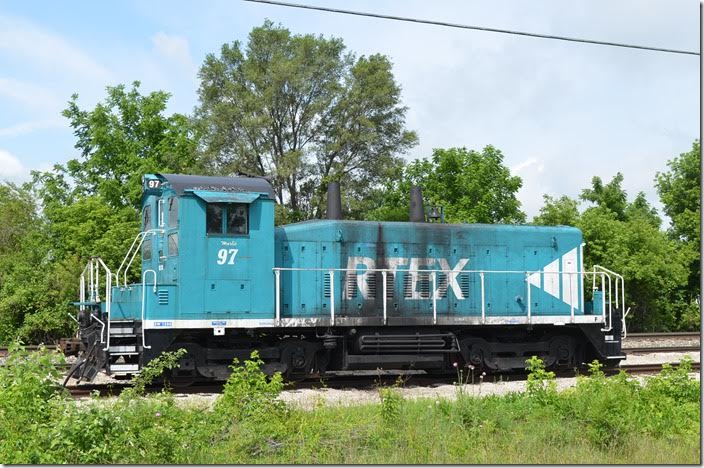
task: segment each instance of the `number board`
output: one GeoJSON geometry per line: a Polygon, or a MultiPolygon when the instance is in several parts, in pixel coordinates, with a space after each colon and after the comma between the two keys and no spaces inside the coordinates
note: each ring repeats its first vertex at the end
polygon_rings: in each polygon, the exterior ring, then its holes
{"type": "Polygon", "coordinates": [[[147,192],[151,192],[160,191],[162,188],[163,183],[161,180],[157,179],[144,179],[144,191],[147,192]]]}
{"type": "Polygon", "coordinates": [[[156,190],[160,190],[162,185],[162,181],[158,179],[147,179],[145,180],[144,181],[144,187],[145,191],[156,190]]]}

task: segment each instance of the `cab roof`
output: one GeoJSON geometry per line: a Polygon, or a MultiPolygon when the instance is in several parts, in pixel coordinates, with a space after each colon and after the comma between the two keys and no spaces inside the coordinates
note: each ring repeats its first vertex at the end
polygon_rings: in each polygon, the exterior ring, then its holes
{"type": "Polygon", "coordinates": [[[174,191],[179,195],[183,195],[185,190],[213,191],[222,192],[254,192],[268,195],[268,199],[275,199],[275,195],[273,189],[267,180],[261,177],[228,177],[173,174],[167,174],[157,173],[156,175],[168,181],[174,191]]]}

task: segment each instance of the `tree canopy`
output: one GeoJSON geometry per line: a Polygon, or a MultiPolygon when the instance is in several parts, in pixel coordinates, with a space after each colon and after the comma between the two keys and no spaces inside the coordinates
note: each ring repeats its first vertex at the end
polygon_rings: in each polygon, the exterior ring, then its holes
{"type": "Polygon", "coordinates": [[[98,195],[111,206],[117,208],[128,206],[138,208],[141,196],[141,178],[144,173],[159,171],[189,172],[199,169],[196,164],[196,142],[188,117],[180,114],[164,115],[170,94],[159,90],[142,96],[139,91],[140,83],[136,80],[128,91],[123,84],[107,88],[107,97],[92,110],[81,110],[78,104],[78,95],[74,94],[62,115],[68,119],[76,137],[75,147],[82,157],[70,160],[65,166],[57,165],[52,173],[40,174],[50,186],[60,185],[59,191],[74,196],[98,195]]]}
{"type": "Polygon", "coordinates": [[[525,221],[525,215],[521,210],[516,194],[522,184],[521,177],[510,175],[510,170],[504,165],[501,151],[489,145],[480,152],[463,148],[435,149],[430,160],[425,159],[412,161],[404,170],[401,179],[392,184],[382,205],[368,215],[369,219],[408,220],[408,196],[411,185],[418,185],[422,188],[425,205],[443,206],[446,222],[485,223],[520,223],[525,221]]]}
{"type": "Polygon", "coordinates": [[[208,54],[200,70],[199,105],[194,113],[203,137],[201,149],[211,170],[221,174],[243,173],[270,177],[279,202],[288,208],[292,219],[302,219],[320,215],[328,180],[340,181],[350,199],[364,199],[368,190],[385,182],[403,163],[397,156],[417,144],[416,134],[405,128],[406,107],[400,104],[400,88],[393,76],[389,59],[379,54],[358,57],[346,51],[342,39],[310,35],[293,35],[286,29],[267,20],[262,26],[252,29],[245,47],[237,41],[222,46],[219,56],[208,54]]]}
{"type": "Polygon", "coordinates": [[[600,177],[596,176],[592,178],[592,187],[583,190],[580,196],[582,200],[588,201],[609,210],[615,214],[618,219],[623,221],[626,216],[625,211],[627,204],[627,195],[621,186],[624,178],[620,171],[608,184],[604,185],[600,177]]]}
{"type": "Polygon", "coordinates": [[[4,222],[0,230],[0,341],[6,342],[16,336],[36,343],[70,335],[72,324],[67,314],[75,309],[68,304],[76,299],[78,277],[89,258],[94,255],[101,256],[109,266],[119,265],[135,235],[139,232],[138,210],[141,194],[141,177],[146,172],[196,172],[196,144],[187,118],[181,114],[164,115],[169,93],[157,92],[144,96],[138,92],[139,83],[135,82],[128,92],[123,85],[107,88],[107,99],[91,110],[80,110],[75,94],[64,113],[73,127],[81,157],[47,171],[33,173],[33,182],[22,187],[0,183],[0,214],[4,222]]]}
{"type": "Polygon", "coordinates": [[[580,213],[578,209],[579,202],[566,196],[557,199],[544,195],[545,204],[533,220],[533,224],[552,225],[564,224],[579,227],[583,234],[585,245],[584,269],[589,271],[593,265],[602,265],[623,275],[625,279],[626,305],[631,308],[628,326],[636,330],[665,330],[688,329],[698,322],[699,316],[693,302],[684,296],[681,290],[687,281],[687,257],[680,244],[660,230],[661,220],[656,210],[647,201],[645,194],[641,191],[631,202],[622,186],[624,176],[619,172],[605,185],[599,176],[592,177],[592,186],[581,191],[580,199],[594,204],[580,213]]]}
{"type": "Polygon", "coordinates": [[[701,216],[701,152],[699,140],[695,140],[690,151],[682,154],[668,162],[669,171],[656,174],[655,182],[665,213],[671,218],[671,224],[668,231],[671,237],[679,242],[689,268],[687,294],[693,301],[700,296],[700,264],[701,252],[700,248],[701,236],[700,230],[701,216]]]}
{"type": "Polygon", "coordinates": [[[540,209],[539,214],[533,220],[533,224],[542,225],[555,225],[576,226],[578,222],[580,214],[578,208],[580,202],[567,196],[562,196],[558,199],[543,194],[544,204],[540,209]]]}

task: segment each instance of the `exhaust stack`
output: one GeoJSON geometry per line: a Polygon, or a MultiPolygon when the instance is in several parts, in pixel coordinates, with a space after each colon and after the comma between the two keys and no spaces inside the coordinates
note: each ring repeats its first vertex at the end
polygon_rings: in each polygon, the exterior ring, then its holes
{"type": "Polygon", "coordinates": [[[341,220],[342,216],[341,201],[340,186],[339,182],[331,182],[328,184],[327,197],[327,206],[326,215],[327,219],[334,220],[341,220]]]}
{"type": "Polygon", "coordinates": [[[423,203],[422,192],[420,186],[412,186],[410,190],[410,205],[409,222],[425,222],[425,217],[423,203]]]}

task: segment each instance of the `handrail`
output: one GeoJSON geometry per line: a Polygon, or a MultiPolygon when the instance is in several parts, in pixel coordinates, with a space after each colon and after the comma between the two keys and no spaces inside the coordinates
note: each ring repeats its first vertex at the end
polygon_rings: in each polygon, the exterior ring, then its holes
{"type": "MultiPolygon", "coordinates": [[[[621,303],[625,308],[625,296],[624,287],[625,281],[623,276],[604,267],[599,265],[594,265],[594,269],[598,268],[611,275],[614,275],[619,281],[616,282],[617,286],[620,281],[621,286],[620,293],[621,291],[621,303]]],[[[617,287],[616,292],[616,298],[617,302],[616,303],[617,308],[620,306],[618,301],[619,295],[618,285],[617,287]]]]}
{"type": "Polygon", "coordinates": [[[128,258],[133,249],[135,244],[139,238],[145,235],[147,233],[144,231],[140,231],[135,237],[132,242],[121,263],[115,275],[116,275],[117,281],[117,286],[119,286],[119,279],[120,273],[128,258]]]}
{"type": "Polygon", "coordinates": [[[79,296],[80,300],[79,311],[86,311],[85,305],[88,301],[92,303],[100,303],[101,301],[99,294],[100,270],[101,266],[105,273],[105,294],[104,299],[107,318],[107,338],[104,337],[106,324],[91,313],[91,317],[93,317],[102,324],[101,335],[101,343],[107,343],[104,350],[108,350],[110,337],[111,295],[112,280],[113,276],[110,270],[100,257],[94,256],[89,261],[84,268],[80,277],[79,296]],[[86,276],[89,272],[89,286],[86,288],[86,276]],[[88,298],[86,298],[86,289],[88,290],[88,298]]]}
{"type": "MultiPolygon", "coordinates": [[[[594,272],[598,269],[606,273],[609,278],[609,300],[611,295],[611,274],[616,278],[614,282],[615,286],[616,308],[619,309],[619,303],[622,310],[626,306],[625,299],[625,281],[623,276],[611,270],[599,265],[593,265],[594,272]],[[619,301],[619,296],[620,298],[620,304],[619,301]]],[[[628,313],[626,310],[622,315],[622,329],[621,333],[623,339],[627,335],[625,318],[628,313]]],[[[604,331],[610,331],[613,327],[611,312],[611,300],[609,306],[609,326],[604,331]]]]}
{"type": "Polygon", "coordinates": [[[151,229],[139,232],[136,236],[121,263],[115,275],[116,279],[116,285],[119,286],[120,273],[123,272],[123,286],[127,287],[127,273],[131,265],[140,249],[143,242],[148,235],[159,234],[165,231],[162,229],[151,229]],[[130,259],[126,266],[124,265],[128,258],[130,259]]]}
{"type": "Polygon", "coordinates": [[[429,273],[433,272],[442,273],[451,273],[454,275],[465,273],[479,273],[520,274],[533,273],[556,274],[565,274],[570,273],[588,275],[594,274],[594,272],[585,270],[572,272],[558,271],[530,270],[464,270],[430,269],[411,269],[389,268],[315,268],[290,267],[273,267],[271,271],[322,271],[326,272],[333,271],[339,271],[346,272],[350,271],[379,272],[387,271],[388,272],[412,272],[429,273]]]}
{"type": "MultiPolygon", "coordinates": [[[[596,280],[597,276],[601,278],[602,290],[607,287],[605,291],[606,296],[602,302],[602,319],[606,326],[606,304],[609,303],[609,327],[601,330],[608,332],[611,328],[611,284],[611,276],[605,271],[551,271],[535,270],[531,271],[519,270],[472,270],[422,269],[374,268],[357,267],[353,268],[314,268],[292,267],[276,267],[272,268],[275,277],[275,304],[276,324],[279,325],[281,320],[281,279],[280,275],[282,271],[322,272],[330,277],[330,324],[335,325],[335,289],[334,284],[335,272],[358,273],[381,273],[382,279],[382,313],[383,325],[387,324],[387,275],[399,273],[430,273],[429,278],[432,283],[432,294],[427,298],[432,300],[433,310],[433,323],[437,323],[437,301],[440,297],[437,282],[437,272],[446,275],[447,281],[453,280],[460,274],[478,274],[480,279],[481,309],[481,317],[482,323],[486,323],[485,296],[485,274],[524,274],[526,286],[526,307],[528,320],[530,324],[532,316],[531,291],[529,279],[532,274],[538,273],[546,275],[567,275],[569,283],[569,312],[571,324],[575,319],[575,309],[579,310],[579,303],[575,304],[573,285],[574,274],[583,277],[593,276],[593,287],[596,288],[596,280]]],[[[582,289],[585,281],[581,281],[582,289]]],[[[620,291],[624,291],[621,286],[620,291]]]]}
{"type": "Polygon", "coordinates": [[[95,315],[91,313],[91,317],[97,321],[102,325],[101,330],[101,341],[100,339],[101,344],[105,342],[104,338],[103,337],[105,329],[105,323],[96,316],[95,315]]]}
{"type": "Polygon", "coordinates": [[[154,275],[154,279],[153,292],[156,293],[157,289],[157,273],[153,269],[145,270],[142,276],[142,297],[141,312],[142,334],[142,347],[145,349],[151,349],[151,346],[146,346],[145,333],[145,310],[146,288],[146,277],[148,273],[152,273],[154,275]]]}

